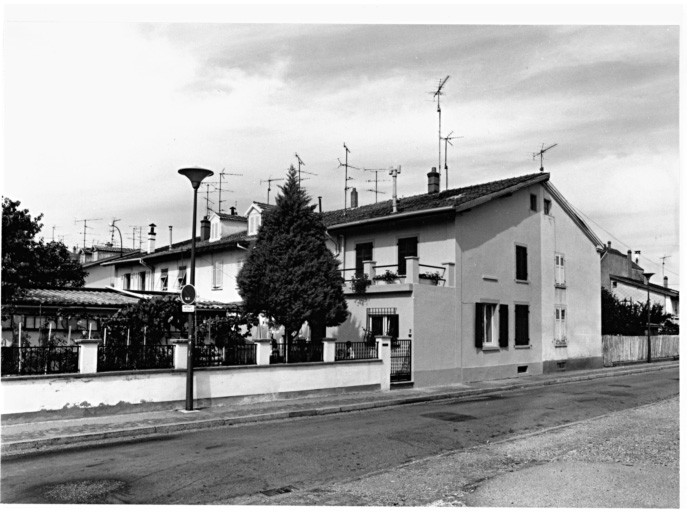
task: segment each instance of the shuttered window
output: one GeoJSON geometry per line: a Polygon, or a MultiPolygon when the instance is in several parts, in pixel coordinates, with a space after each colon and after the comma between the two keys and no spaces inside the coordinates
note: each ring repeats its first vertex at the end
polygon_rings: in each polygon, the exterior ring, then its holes
{"type": "Polygon", "coordinates": [[[180,266],[178,271],[177,280],[177,288],[180,289],[186,284],[186,267],[184,266],[180,266]]]}
{"type": "Polygon", "coordinates": [[[554,337],[557,342],[562,342],[567,341],[567,331],[566,308],[558,305],[555,309],[555,328],[554,337]]]}
{"type": "Polygon", "coordinates": [[[566,283],[565,270],[565,257],[561,254],[555,254],[555,283],[558,285],[563,285],[566,283]]]}
{"type": "Polygon", "coordinates": [[[527,251],[527,247],[521,246],[516,246],[516,280],[526,281],[528,278],[527,251]]]}
{"type": "Polygon", "coordinates": [[[496,347],[496,304],[482,303],[476,303],[475,330],[475,347],[482,348],[486,346],[496,347]]]}
{"type": "Polygon", "coordinates": [[[161,287],[162,291],[167,291],[168,289],[168,284],[169,276],[168,269],[166,268],[161,270],[161,287]]]}
{"type": "Polygon", "coordinates": [[[502,348],[508,348],[508,307],[505,303],[499,306],[499,346],[502,348]]]}
{"type": "Polygon", "coordinates": [[[398,239],[398,275],[406,275],[406,257],[417,256],[417,237],[410,237],[408,238],[398,239]]]}
{"type": "Polygon", "coordinates": [[[221,260],[213,262],[213,274],[212,279],[213,285],[213,289],[221,289],[223,281],[223,263],[221,260]]]}
{"type": "Polygon", "coordinates": [[[515,305],[515,346],[530,345],[529,330],[529,306],[525,305],[515,305]]]}
{"type": "Polygon", "coordinates": [[[370,243],[362,243],[356,245],[356,274],[363,274],[364,270],[363,261],[372,261],[372,255],[373,245],[370,241],[370,243]]]}

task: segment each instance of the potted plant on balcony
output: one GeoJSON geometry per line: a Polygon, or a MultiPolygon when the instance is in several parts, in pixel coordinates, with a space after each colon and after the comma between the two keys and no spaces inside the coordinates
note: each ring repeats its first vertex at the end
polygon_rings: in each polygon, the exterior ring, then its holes
{"type": "Polygon", "coordinates": [[[386,270],[384,274],[378,275],[373,278],[374,281],[379,284],[391,284],[399,282],[400,276],[395,272],[389,271],[391,270],[386,270]]]}
{"type": "Polygon", "coordinates": [[[351,280],[351,289],[356,293],[365,293],[367,287],[370,283],[369,279],[367,274],[363,273],[363,274],[355,274],[351,280]]]}
{"type": "Polygon", "coordinates": [[[439,281],[443,280],[442,279],[441,275],[437,272],[427,272],[423,273],[420,273],[419,276],[420,282],[427,281],[436,286],[438,285],[439,281]]]}

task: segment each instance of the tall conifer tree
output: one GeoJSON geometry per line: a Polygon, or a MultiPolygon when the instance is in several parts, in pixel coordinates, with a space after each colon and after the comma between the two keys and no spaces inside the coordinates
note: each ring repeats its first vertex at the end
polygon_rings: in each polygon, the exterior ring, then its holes
{"type": "Polygon", "coordinates": [[[343,280],[338,269],[338,262],[326,246],[326,229],[320,215],[310,203],[310,198],[299,185],[296,171],[291,167],[286,182],[276,200],[276,206],[263,212],[263,221],[255,243],[237,279],[238,287],[247,312],[255,315],[262,314],[277,324],[285,326],[287,343],[293,332],[300,329],[307,320],[316,339],[326,326],[340,325],[349,316],[343,290],[343,280]]]}

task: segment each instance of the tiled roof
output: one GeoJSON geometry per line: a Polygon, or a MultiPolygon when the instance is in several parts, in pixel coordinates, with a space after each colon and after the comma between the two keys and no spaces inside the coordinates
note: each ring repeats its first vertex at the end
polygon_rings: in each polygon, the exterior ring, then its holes
{"type": "Polygon", "coordinates": [[[108,289],[90,288],[39,288],[27,290],[26,294],[18,303],[22,305],[30,305],[34,304],[62,306],[81,306],[122,307],[138,303],[139,299],[116,292],[108,289]]]}
{"type": "Polygon", "coordinates": [[[271,209],[275,207],[275,205],[271,204],[264,203],[256,201],[253,201],[253,205],[254,204],[258,206],[262,209],[264,210],[268,209],[267,210],[271,209]]]}
{"type": "Polygon", "coordinates": [[[223,213],[217,213],[218,217],[222,220],[229,220],[234,221],[247,222],[247,217],[246,217],[239,215],[234,215],[223,213]]]}
{"type": "MultiPolygon", "coordinates": [[[[521,185],[525,185],[529,182],[539,182],[548,181],[549,173],[537,173],[460,188],[446,190],[442,192],[431,194],[427,193],[398,199],[397,209],[398,213],[420,212],[443,207],[458,207],[500,192],[507,193],[509,189],[521,185]]],[[[352,222],[396,215],[392,213],[392,199],[351,209],[323,212],[323,218],[325,225],[330,226],[352,222]]]]}

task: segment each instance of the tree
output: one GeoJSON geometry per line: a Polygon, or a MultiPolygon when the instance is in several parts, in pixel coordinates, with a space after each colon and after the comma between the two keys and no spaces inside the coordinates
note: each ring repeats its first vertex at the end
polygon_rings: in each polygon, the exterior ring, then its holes
{"type": "MultiPolygon", "coordinates": [[[[646,331],[647,321],[647,303],[621,301],[610,291],[602,287],[602,302],[601,306],[602,324],[602,334],[634,336],[644,335],[646,331]]],[[[654,302],[651,306],[650,322],[653,324],[663,324],[670,316],[664,313],[662,305],[654,302]]]]}
{"type": "Polygon", "coordinates": [[[322,337],[325,326],[340,325],[349,316],[343,290],[343,280],[338,269],[338,262],[325,245],[326,229],[321,217],[310,204],[310,198],[299,186],[296,171],[291,167],[286,182],[277,198],[275,208],[263,212],[263,223],[258,233],[256,242],[237,278],[239,292],[243,299],[246,312],[257,316],[261,314],[275,323],[285,327],[287,344],[293,332],[299,330],[306,320],[309,324],[314,338],[322,337]]]}
{"type": "Polygon", "coordinates": [[[21,203],[4,197],[2,208],[2,279],[1,288],[3,305],[12,303],[21,296],[26,289],[34,287],[83,286],[87,274],[79,262],[71,259],[67,248],[60,242],[45,242],[43,238],[35,240],[43,225],[40,222],[42,214],[33,219],[28,210],[19,208],[21,203]]]}

